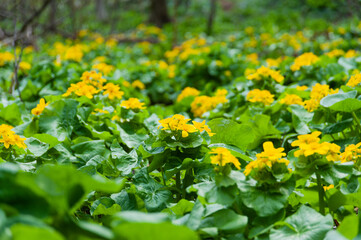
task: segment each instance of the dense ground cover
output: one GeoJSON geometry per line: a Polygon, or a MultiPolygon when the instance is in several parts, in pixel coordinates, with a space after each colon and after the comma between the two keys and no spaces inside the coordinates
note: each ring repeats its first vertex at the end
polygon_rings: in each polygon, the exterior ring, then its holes
{"type": "Polygon", "coordinates": [[[119,35],[105,36],[82,29],[75,40],[64,39],[41,44],[38,50],[28,46],[23,50],[19,73],[19,89],[10,94],[14,57],[11,46],[2,46],[0,54],[0,81],[1,87],[0,120],[0,239],[271,239],[350,239],[360,236],[358,210],[361,199],[360,179],[361,89],[361,56],[359,47],[361,42],[361,23],[345,26],[334,26],[321,33],[306,29],[296,32],[260,32],[251,27],[217,40],[200,36],[189,38],[171,49],[169,36],[156,27],[140,25],[126,37],[137,39],[151,39],[155,41],[130,44],[118,44],[119,35]]]}

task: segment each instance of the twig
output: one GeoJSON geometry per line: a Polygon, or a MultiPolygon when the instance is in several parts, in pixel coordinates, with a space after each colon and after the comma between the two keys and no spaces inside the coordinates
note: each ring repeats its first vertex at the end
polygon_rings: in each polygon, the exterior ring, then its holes
{"type": "Polygon", "coordinates": [[[31,24],[36,18],[40,16],[42,12],[46,9],[46,7],[50,4],[51,0],[45,0],[42,6],[27,20],[23,25],[20,30],[20,33],[24,32],[29,24],[31,24]]]}

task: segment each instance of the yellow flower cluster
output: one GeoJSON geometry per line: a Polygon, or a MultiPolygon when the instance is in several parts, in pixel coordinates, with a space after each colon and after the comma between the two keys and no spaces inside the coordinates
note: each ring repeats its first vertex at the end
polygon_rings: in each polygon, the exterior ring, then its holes
{"type": "Polygon", "coordinates": [[[338,89],[334,90],[329,87],[329,85],[322,85],[318,83],[312,88],[310,95],[310,99],[305,101],[304,102],[304,107],[307,111],[312,112],[318,108],[320,104],[321,99],[326,96],[332,94],[337,93],[338,91],[338,89]]]}
{"type": "Polygon", "coordinates": [[[204,121],[200,123],[195,121],[192,121],[193,125],[187,123],[192,119],[186,119],[184,116],[179,114],[176,114],[172,116],[172,117],[161,120],[159,120],[160,125],[161,124],[158,128],[162,127],[161,131],[162,130],[166,131],[167,130],[171,130],[172,132],[176,132],[181,131],[181,134],[183,138],[188,137],[189,133],[193,133],[198,131],[201,132],[206,131],[210,137],[214,135],[214,133],[212,133],[210,128],[205,123],[205,119],[204,121]]]}
{"type": "Polygon", "coordinates": [[[361,83],[361,73],[357,74],[352,76],[351,77],[347,83],[346,86],[354,87],[361,83]]]}
{"type": "Polygon", "coordinates": [[[275,80],[276,82],[281,83],[284,79],[284,77],[279,73],[281,72],[277,71],[271,69],[267,67],[261,66],[263,67],[258,68],[256,72],[247,76],[247,79],[250,80],[254,80],[259,81],[263,78],[271,78],[275,80]]]}
{"type": "Polygon", "coordinates": [[[247,100],[254,103],[259,102],[264,104],[265,105],[271,105],[274,101],[274,95],[272,94],[267,90],[254,89],[254,90],[249,91],[249,92],[246,97],[247,100]]]}
{"type": "Polygon", "coordinates": [[[67,49],[66,50],[63,59],[66,60],[70,60],[74,61],[79,62],[82,60],[83,56],[84,55],[83,50],[81,45],[74,45],[76,46],[72,46],[67,49]]]}
{"type": "Polygon", "coordinates": [[[41,98],[39,104],[37,104],[37,106],[31,110],[31,112],[33,115],[37,115],[37,116],[41,114],[45,108],[49,103],[45,103],[45,102],[44,98],[41,98]]]}
{"type": "Polygon", "coordinates": [[[184,88],[180,94],[179,94],[177,98],[177,102],[179,102],[183,99],[190,96],[198,96],[200,92],[196,89],[191,87],[187,87],[185,88],[184,88]]]}
{"type": "Polygon", "coordinates": [[[355,144],[348,145],[345,149],[343,153],[342,152],[340,156],[341,158],[341,162],[355,161],[361,157],[361,152],[360,145],[361,147],[361,142],[355,145],[355,144]]]}
{"type": "Polygon", "coordinates": [[[21,61],[19,64],[19,69],[22,71],[26,72],[31,69],[31,64],[27,62],[21,61]]]}
{"type": "Polygon", "coordinates": [[[283,59],[284,58],[280,57],[275,59],[271,58],[267,58],[266,61],[268,67],[278,67],[283,60],[283,59]]]}
{"type": "Polygon", "coordinates": [[[341,49],[335,49],[325,54],[326,56],[327,54],[327,56],[332,58],[333,57],[337,57],[342,56],[346,53],[341,49]]]}
{"type": "Polygon", "coordinates": [[[352,58],[356,56],[357,56],[357,52],[355,50],[351,49],[347,51],[344,56],[346,58],[352,58]]]}
{"type": "Polygon", "coordinates": [[[248,164],[245,169],[244,174],[247,176],[251,173],[253,169],[257,169],[260,170],[268,167],[271,168],[276,163],[280,163],[285,164],[287,167],[289,163],[290,162],[286,159],[281,158],[287,155],[284,152],[284,148],[274,148],[274,146],[272,142],[268,141],[263,144],[264,151],[258,154],[256,154],[257,159],[249,163],[248,164]]]}
{"type": "Polygon", "coordinates": [[[340,148],[337,144],[325,142],[320,143],[320,139],[318,136],[322,133],[318,131],[316,131],[309,134],[307,134],[298,136],[298,140],[296,140],[290,145],[295,146],[299,146],[297,147],[301,148],[294,153],[295,157],[303,156],[307,157],[316,154],[324,155],[328,161],[338,161],[340,158],[339,154],[340,152],[340,148]]]}
{"type": "Polygon", "coordinates": [[[193,38],[183,42],[180,46],[176,47],[170,51],[165,52],[165,57],[170,61],[168,62],[173,62],[177,56],[181,60],[186,60],[191,56],[196,56],[200,55],[204,53],[206,54],[210,52],[210,48],[207,46],[203,46],[206,44],[206,40],[203,38],[193,38]]]}
{"type": "Polygon", "coordinates": [[[125,108],[128,109],[134,109],[132,110],[141,109],[146,109],[145,104],[146,103],[139,102],[141,101],[137,98],[130,98],[127,100],[125,100],[121,102],[120,106],[125,108]]]}
{"type": "Polygon", "coordinates": [[[0,66],[2,66],[6,64],[4,63],[10,62],[14,60],[14,55],[12,53],[8,52],[0,52],[0,66]]]}
{"type": "Polygon", "coordinates": [[[319,57],[314,54],[310,52],[309,53],[305,53],[299,56],[295,59],[294,63],[291,67],[291,70],[294,71],[301,70],[299,69],[303,66],[309,66],[313,64],[319,60],[319,57]]]}
{"type": "Polygon", "coordinates": [[[99,63],[94,65],[93,64],[92,69],[96,69],[101,72],[105,75],[107,75],[114,70],[114,66],[106,64],[107,63],[99,63]]]}
{"type": "Polygon", "coordinates": [[[0,143],[3,143],[5,147],[6,148],[8,149],[11,145],[15,146],[15,145],[19,147],[24,149],[27,147],[25,143],[24,142],[25,138],[21,138],[20,136],[15,134],[16,133],[12,131],[13,127],[9,125],[3,124],[1,124],[0,127],[0,143]]]}
{"type": "Polygon", "coordinates": [[[145,88],[144,82],[143,84],[140,80],[134,80],[136,81],[132,82],[132,84],[131,84],[133,88],[137,88],[141,90],[142,90],[146,89],[145,88]]]}
{"type": "Polygon", "coordinates": [[[105,114],[109,114],[109,111],[97,108],[96,107],[92,113],[93,114],[100,113],[105,114]]]}
{"type": "Polygon", "coordinates": [[[108,98],[111,100],[115,99],[113,98],[121,99],[124,94],[124,92],[122,91],[120,91],[120,87],[117,85],[112,83],[108,83],[102,88],[106,91],[103,92],[103,95],[108,95],[108,98]]]}
{"type": "Polygon", "coordinates": [[[208,96],[197,96],[191,104],[191,111],[195,117],[202,117],[203,114],[209,111],[214,109],[219,104],[225,103],[229,101],[226,98],[227,92],[228,94],[227,90],[223,89],[220,89],[216,91],[215,96],[212,97],[208,96]]]}
{"type": "MultiPolygon", "coordinates": [[[[73,92],[74,93],[78,96],[85,96],[90,99],[92,99],[94,95],[98,93],[103,89],[103,84],[107,81],[101,76],[103,75],[93,70],[91,71],[87,71],[83,73],[81,77],[81,81],[75,84],[71,84],[66,93],[63,94],[64,97],[70,96],[73,92]]],[[[112,89],[115,91],[117,90],[112,89]]]]}
{"type": "Polygon", "coordinates": [[[220,166],[224,166],[228,163],[232,163],[237,169],[240,169],[240,165],[241,165],[237,158],[233,156],[231,152],[227,149],[222,147],[217,147],[219,148],[212,149],[210,152],[210,154],[217,154],[210,157],[211,158],[211,162],[212,164],[216,164],[220,166]]]}
{"type": "Polygon", "coordinates": [[[303,103],[302,98],[295,94],[286,94],[286,96],[278,102],[282,103],[280,104],[290,105],[295,104],[299,105],[303,105],[303,103]]]}

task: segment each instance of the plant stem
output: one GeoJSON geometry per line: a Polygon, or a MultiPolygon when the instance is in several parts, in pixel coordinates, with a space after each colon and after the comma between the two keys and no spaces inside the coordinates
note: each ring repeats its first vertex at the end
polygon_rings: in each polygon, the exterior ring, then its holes
{"type": "Polygon", "coordinates": [[[319,203],[319,212],[323,215],[325,215],[325,209],[324,194],[324,190],[321,183],[321,176],[316,172],[317,185],[318,189],[319,203]]]}
{"type": "MultiPolygon", "coordinates": [[[[181,190],[181,183],[180,172],[177,172],[176,175],[176,185],[177,189],[181,190]]],[[[177,201],[180,201],[181,197],[181,192],[180,190],[177,194],[177,201]]]]}
{"type": "Polygon", "coordinates": [[[164,171],[163,167],[161,167],[161,171],[163,183],[164,186],[168,186],[166,184],[165,176],[164,175],[164,171]]]}
{"type": "Polygon", "coordinates": [[[360,134],[361,132],[361,128],[360,121],[355,113],[356,112],[352,112],[352,115],[355,121],[356,121],[356,125],[359,131],[360,134]]]}

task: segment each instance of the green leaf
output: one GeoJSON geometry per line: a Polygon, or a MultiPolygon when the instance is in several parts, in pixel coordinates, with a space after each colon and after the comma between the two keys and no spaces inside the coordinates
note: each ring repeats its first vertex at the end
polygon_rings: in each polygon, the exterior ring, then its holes
{"type": "Polygon", "coordinates": [[[53,229],[49,227],[43,227],[31,226],[19,223],[15,224],[10,228],[13,236],[13,240],[37,240],[41,239],[52,240],[65,240],[65,238],[60,234],[53,229]]]}
{"type": "Polygon", "coordinates": [[[96,140],[92,141],[88,141],[77,144],[72,146],[71,148],[74,152],[75,156],[76,156],[81,159],[85,162],[89,161],[92,158],[97,155],[103,156],[104,158],[108,158],[110,154],[110,151],[105,147],[104,140],[96,140]]]}
{"type": "Polygon", "coordinates": [[[284,225],[277,229],[272,229],[270,235],[270,240],[282,240],[286,239],[291,240],[315,240],[324,239],[325,235],[332,229],[333,225],[333,221],[331,215],[324,216],[320,214],[313,209],[309,207],[303,205],[296,213],[290,216],[284,221],[284,225]]]}
{"type": "Polygon", "coordinates": [[[123,150],[123,149],[116,140],[114,140],[111,146],[111,155],[117,169],[123,173],[123,175],[127,175],[131,173],[132,170],[138,166],[139,159],[137,153],[135,149],[132,150],[129,154],[123,150]]]}
{"type": "Polygon", "coordinates": [[[235,212],[229,209],[223,209],[221,210],[216,212],[211,215],[204,220],[207,222],[207,226],[202,225],[201,227],[210,227],[214,226],[218,228],[219,230],[229,232],[235,233],[235,232],[239,233],[243,232],[248,222],[248,217],[246,216],[236,214],[235,212]]]}
{"type": "Polygon", "coordinates": [[[221,143],[233,145],[243,150],[246,150],[248,145],[253,142],[255,137],[252,129],[250,126],[243,124],[238,124],[237,122],[227,119],[221,118],[217,118],[208,122],[208,126],[212,129],[212,132],[217,133],[211,137],[211,143],[221,143]]]}
{"type": "Polygon", "coordinates": [[[357,93],[356,89],[355,91],[345,92],[347,93],[341,92],[334,94],[329,95],[321,99],[320,104],[322,106],[326,107],[326,108],[330,107],[336,103],[337,103],[343,100],[348,99],[353,99],[356,97],[357,93]]]}
{"type": "Polygon", "coordinates": [[[134,177],[134,183],[140,195],[144,201],[146,209],[151,212],[160,211],[165,208],[172,195],[170,191],[165,189],[163,185],[157,182],[149,176],[146,168],[142,168],[134,177]]]}
{"type": "Polygon", "coordinates": [[[169,213],[174,214],[177,216],[182,216],[189,212],[191,212],[193,208],[194,204],[194,203],[189,201],[185,199],[181,199],[177,204],[169,208],[163,210],[162,212],[166,212],[169,213]]]}
{"type": "Polygon", "coordinates": [[[311,131],[310,130],[308,126],[308,123],[311,122],[314,115],[314,113],[311,113],[304,109],[303,106],[296,105],[295,105],[288,106],[292,113],[292,123],[295,129],[298,134],[307,134],[311,131]]]}
{"type": "Polygon", "coordinates": [[[48,134],[44,134],[46,133],[42,134],[35,134],[31,137],[33,137],[39,140],[44,143],[49,144],[49,148],[51,148],[55,146],[60,143],[57,138],[48,134]]]}
{"type": "Polygon", "coordinates": [[[31,138],[28,138],[24,141],[29,151],[33,154],[38,157],[43,155],[49,148],[49,144],[44,143],[33,137],[29,137],[31,138]]]}
{"type": "Polygon", "coordinates": [[[170,240],[168,239],[177,240],[198,240],[199,238],[195,232],[184,226],[177,226],[170,223],[164,222],[166,223],[126,223],[116,226],[113,230],[117,239],[138,240],[146,240],[150,239],[165,240],[170,240]]]}
{"type": "Polygon", "coordinates": [[[328,108],[332,109],[331,110],[342,112],[345,112],[350,113],[358,110],[361,109],[361,101],[357,99],[353,99],[349,98],[336,103],[328,108]]]}
{"type": "Polygon", "coordinates": [[[18,125],[21,121],[21,113],[17,104],[16,103],[12,103],[14,104],[9,105],[4,108],[0,109],[0,119],[2,119],[7,124],[14,126],[18,125]]]}
{"type": "Polygon", "coordinates": [[[99,215],[112,215],[121,210],[121,207],[117,204],[116,204],[114,200],[108,197],[102,197],[102,198],[95,200],[90,209],[90,212],[92,216],[99,215]]]}
{"type": "Polygon", "coordinates": [[[283,208],[285,207],[289,195],[292,191],[292,186],[286,186],[288,189],[283,188],[278,191],[272,191],[259,188],[257,186],[253,186],[245,182],[238,181],[237,184],[240,191],[240,198],[243,203],[248,207],[254,209],[259,217],[271,216],[279,212],[283,208]]]}
{"type": "Polygon", "coordinates": [[[75,127],[79,124],[76,118],[77,107],[78,103],[76,100],[70,99],[63,99],[51,103],[46,107],[42,113],[39,118],[39,129],[41,133],[46,133],[51,135],[57,138],[61,142],[65,140],[66,138],[70,138],[72,132],[75,127]]]}

